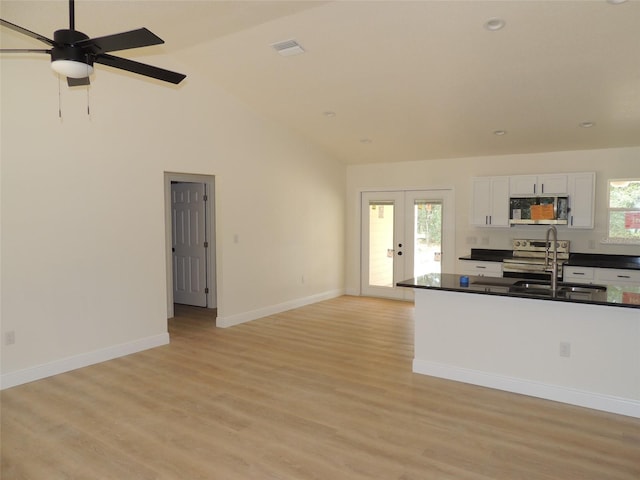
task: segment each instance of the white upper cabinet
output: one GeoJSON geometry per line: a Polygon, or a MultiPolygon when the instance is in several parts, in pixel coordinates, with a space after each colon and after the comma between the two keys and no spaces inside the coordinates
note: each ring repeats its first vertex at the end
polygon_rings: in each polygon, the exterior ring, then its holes
{"type": "Polygon", "coordinates": [[[472,187],[471,224],[476,226],[491,227],[509,227],[509,177],[505,176],[503,177],[477,177],[472,179],[472,187]]]}
{"type": "Polygon", "coordinates": [[[577,229],[594,229],[595,199],[595,172],[580,172],[575,173],[532,175],[498,176],[494,177],[472,177],[472,186],[470,222],[473,226],[492,227],[509,227],[509,196],[568,196],[568,204],[569,210],[567,227],[577,229]]]}
{"type": "Polygon", "coordinates": [[[569,228],[577,228],[590,229],[594,228],[595,198],[595,172],[587,172],[585,173],[576,173],[568,175],[569,197],[569,215],[568,224],[569,228]]]}
{"type": "Polygon", "coordinates": [[[510,177],[510,195],[555,195],[568,193],[568,174],[546,174],[544,175],[518,175],[510,177]]]}

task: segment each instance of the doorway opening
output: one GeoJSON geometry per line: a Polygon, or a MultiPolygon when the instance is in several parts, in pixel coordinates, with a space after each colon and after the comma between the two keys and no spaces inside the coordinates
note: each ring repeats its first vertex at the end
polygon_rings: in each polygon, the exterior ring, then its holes
{"type": "Polygon", "coordinates": [[[178,304],[217,310],[217,301],[215,219],[215,177],[206,175],[196,175],[165,172],[165,239],[167,248],[166,257],[167,281],[167,313],[169,319],[174,316],[174,304],[178,304]]]}

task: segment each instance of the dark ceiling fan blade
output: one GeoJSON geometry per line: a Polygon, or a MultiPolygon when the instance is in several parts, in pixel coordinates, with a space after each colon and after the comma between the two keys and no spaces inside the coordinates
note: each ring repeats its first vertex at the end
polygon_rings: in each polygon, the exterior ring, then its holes
{"type": "Polygon", "coordinates": [[[89,77],[79,78],[77,78],[67,77],[67,82],[69,87],[80,86],[89,85],[90,83],[89,77]]]}
{"type": "Polygon", "coordinates": [[[94,62],[114,67],[167,82],[178,84],[186,77],[186,75],[174,72],[149,65],[127,59],[106,54],[95,55],[94,62]]]}
{"type": "Polygon", "coordinates": [[[48,49],[0,49],[0,53],[46,53],[50,54],[52,50],[48,49]]]}
{"type": "Polygon", "coordinates": [[[146,28],[139,29],[80,41],[74,44],[77,46],[90,49],[96,54],[104,52],[108,52],[161,44],[165,42],[146,28]]]}
{"type": "Polygon", "coordinates": [[[14,24],[3,19],[0,19],[0,25],[4,26],[8,28],[48,44],[52,46],[56,46],[56,43],[52,40],[42,35],[36,33],[14,24]]]}

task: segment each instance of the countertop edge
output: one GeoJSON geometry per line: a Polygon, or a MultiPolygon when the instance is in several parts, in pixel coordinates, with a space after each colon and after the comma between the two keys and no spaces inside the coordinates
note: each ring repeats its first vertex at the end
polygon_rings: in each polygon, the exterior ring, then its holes
{"type": "MultiPolygon", "coordinates": [[[[517,278],[491,277],[491,282],[496,290],[491,290],[491,286],[482,287],[487,283],[487,277],[469,276],[470,286],[460,286],[459,278],[463,275],[453,274],[430,274],[419,277],[422,282],[418,282],[416,278],[404,280],[395,284],[400,287],[436,290],[485,295],[489,295],[516,298],[521,298],[568,303],[596,305],[612,307],[640,309],[640,304],[597,300],[599,299],[585,299],[545,296],[505,290],[501,292],[500,288],[508,288],[516,282],[525,279],[517,278]],[[429,280],[433,280],[434,284],[429,284],[429,280]],[[442,279],[446,280],[444,285],[442,279]],[[439,284],[434,283],[438,280],[439,284]]],[[[603,285],[610,289],[622,289],[631,293],[640,295],[640,287],[624,287],[609,285],[603,285]]]]}

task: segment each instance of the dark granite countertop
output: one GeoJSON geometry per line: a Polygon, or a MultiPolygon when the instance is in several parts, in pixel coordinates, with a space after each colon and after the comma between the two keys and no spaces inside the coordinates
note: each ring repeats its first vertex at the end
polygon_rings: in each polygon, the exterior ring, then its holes
{"type": "MultiPolygon", "coordinates": [[[[550,290],[538,289],[525,290],[516,286],[518,282],[536,283],[534,281],[516,278],[469,276],[469,286],[460,286],[460,274],[429,274],[399,282],[395,285],[403,287],[442,290],[476,294],[493,295],[523,298],[533,298],[548,301],[554,301],[634,308],[640,309],[640,286],[630,285],[626,286],[614,285],[602,285],[607,291],[582,291],[574,292],[568,291],[558,292],[554,296],[550,290]]],[[[581,290],[591,286],[587,285],[559,282],[559,286],[569,287],[574,286],[581,290]]]]}
{"type": "Polygon", "coordinates": [[[622,255],[592,254],[575,253],[571,253],[567,262],[563,265],[574,266],[595,267],[602,268],[625,269],[633,269],[640,270],[640,256],[622,255]]]}
{"type": "MultiPolygon", "coordinates": [[[[575,266],[605,268],[620,269],[629,269],[640,270],[640,256],[626,255],[594,254],[580,253],[570,253],[569,259],[563,263],[566,266],[575,266]]],[[[510,250],[490,249],[471,249],[470,255],[459,257],[460,260],[501,262],[506,258],[512,258],[514,253],[510,250]]]]}
{"type": "Polygon", "coordinates": [[[458,258],[461,260],[483,261],[502,262],[506,258],[512,258],[513,254],[512,250],[483,249],[475,249],[471,249],[470,255],[458,258]]]}

